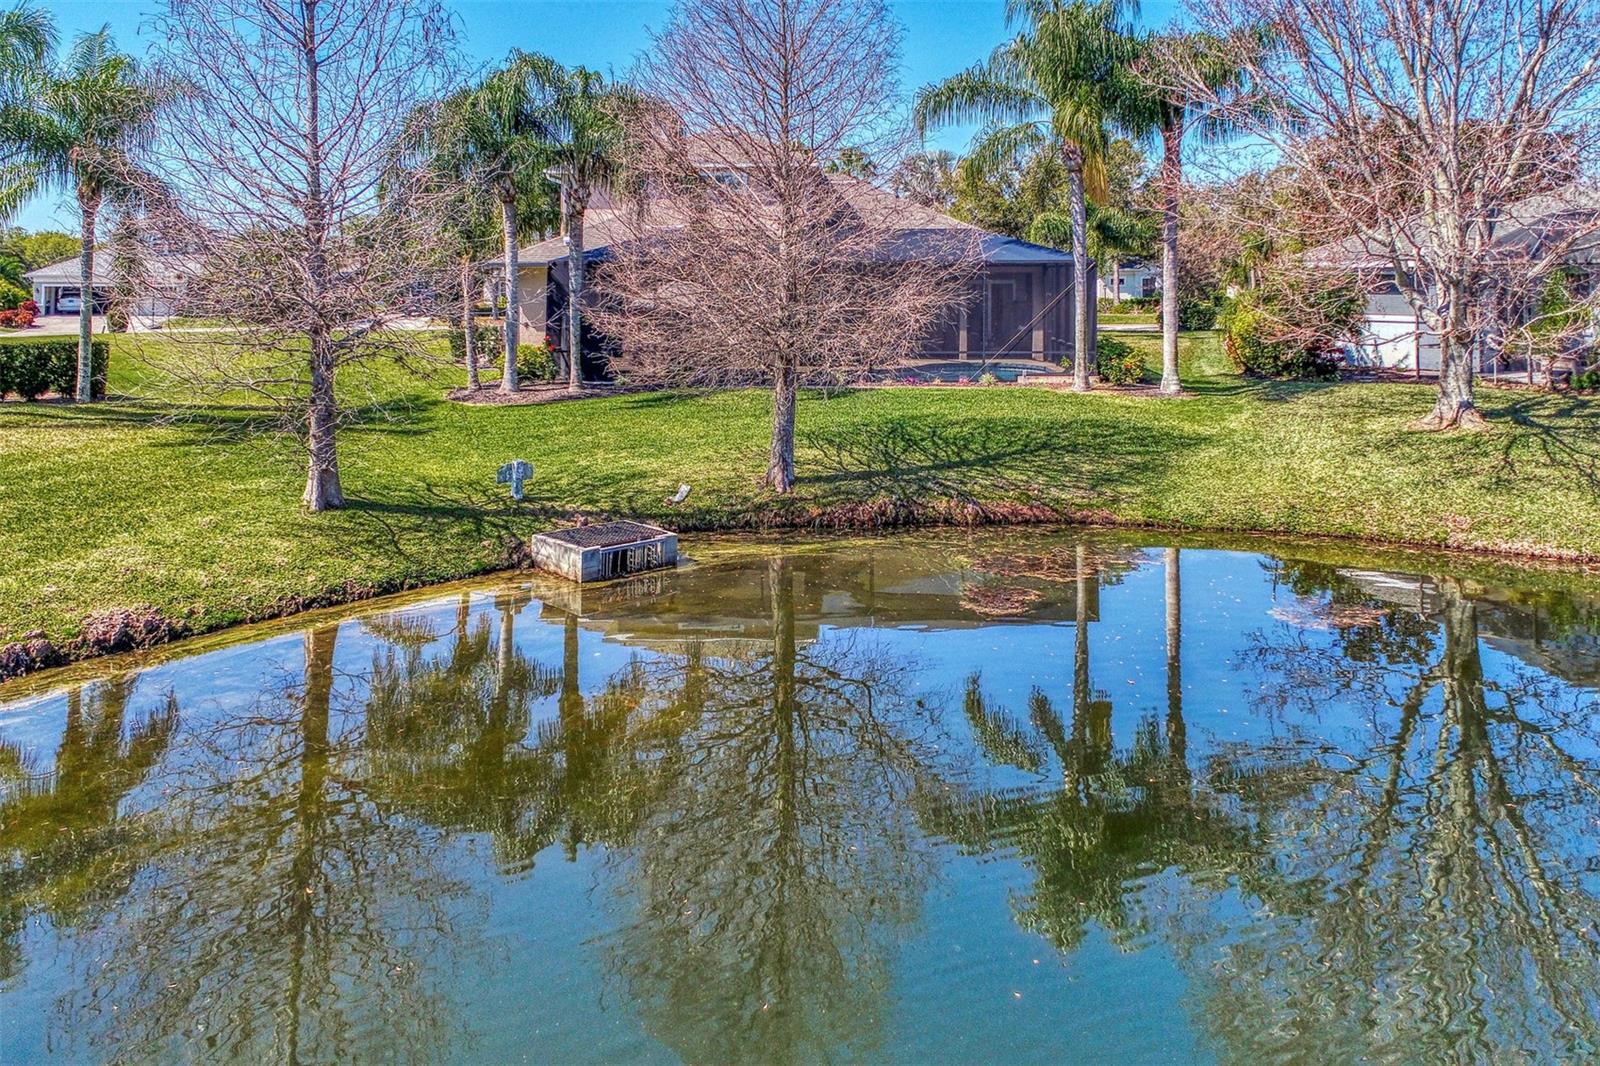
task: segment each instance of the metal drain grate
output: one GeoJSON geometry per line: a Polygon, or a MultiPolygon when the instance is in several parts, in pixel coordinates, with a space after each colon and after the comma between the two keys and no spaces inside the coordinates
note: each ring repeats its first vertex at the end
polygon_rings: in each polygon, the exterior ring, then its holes
{"type": "Polygon", "coordinates": [[[662,529],[627,521],[616,521],[553,531],[542,535],[550,539],[560,541],[581,548],[608,548],[662,537],[662,529]]]}

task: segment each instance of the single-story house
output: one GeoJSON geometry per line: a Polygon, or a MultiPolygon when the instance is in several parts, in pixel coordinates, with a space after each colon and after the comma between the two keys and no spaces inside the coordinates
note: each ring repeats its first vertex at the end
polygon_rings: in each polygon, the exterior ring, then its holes
{"type": "MultiPolygon", "coordinates": [[[[39,305],[41,315],[78,314],[81,291],[81,274],[79,258],[75,257],[27,272],[23,276],[32,288],[34,301],[39,305]]],[[[92,292],[95,314],[102,314],[109,304],[114,287],[109,256],[97,255],[92,276],[92,292]]]]}
{"type": "MultiPolygon", "coordinates": [[[[1004,361],[1009,364],[1070,364],[1073,348],[1072,256],[1068,253],[974,227],[933,210],[895,201],[892,214],[905,231],[907,248],[944,246],[931,237],[954,228],[973,232],[981,264],[968,302],[932,333],[918,355],[917,363],[1004,361]]],[[[565,236],[557,236],[519,249],[519,294],[522,333],[531,338],[546,337],[557,350],[565,351],[568,289],[568,245],[565,236]]],[[[584,218],[585,261],[592,266],[606,259],[608,247],[628,236],[621,205],[604,196],[596,196],[584,218]]],[[[582,375],[590,381],[609,377],[605,339],[593,333],[584,318],[582,375]]],[[[839,178],[854,183],[849,195],[865,206],[875,198],[893,199],[892,194],[866,182],[839,178]]]]}
{"type": "MultiPolygon", "coordinates": [[[[75,257],[23,274],[33,291],[33,299],[39,305],[40,315],[77,314],[81,305],[81,271],[79,258],[75,257]]],[[[111,303],[116,288],[115,259],[108,249],[99,249],[96,254],[91,279],[93,314],[104,314],[111,303]]],[[[165,318],[173,313],[166,297],[147,293],[130,312],[141,318],[165,318]]],[[[163,262],[158,259],[145,267],[148,272],[160,275],[163,262]]]]}
{"type": "Polygon", "coordinates": [[[1160,262],[1141,259],[1127,259],[1113,263],[1108,273],[1102,273],[1099,278],[1098,296],[1103,299],[1118,301],[1129,299],[1148,298],[1160,295],[1162,274],[1160,262]]]}
{"type": "MultiPolygon", "coordinates": [[[[1396,284],[1395,264],[1380,247],[1357,236],[1308,252],[1306,262],[1315,267],[1354,273],[1368,289],[1358,334],[1346,348],[1346,358],[1355,365],[1428,372],[1437,371],[1440,361],[1439,336],[1426,329],[1419,314],[1396,284]]],[[[1548,255],[1552,248],[1560,250],[1562,263],[1573,271],[1576,296],[1592,296],[1600,280],[1600,191],[1575,185],[1532,196],[1511,206],[1497,223],[1493,244],[1510,259],[1548,255]]],[[[1483,372],[1502,374],[1529,372],[1526,355],[1504,350],[1486,333],[1479,338],[1478,367],[1483,372]]],[[[1517,294],[1503,316],[1506,325],[1525,323],[1532,317],[1532,302],[1527,294],[1517,294]]],[[[1592,344],[1596,333],[1591,329],[1588,340],[1592,344]]]]}

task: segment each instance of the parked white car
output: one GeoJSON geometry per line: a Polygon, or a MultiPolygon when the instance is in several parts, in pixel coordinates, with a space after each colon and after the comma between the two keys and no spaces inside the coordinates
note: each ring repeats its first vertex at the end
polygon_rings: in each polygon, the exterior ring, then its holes
{"type": "Polygon", "coordinates": [[[80,311],[81,307],[81,302],[79,296],[75,295],[66,295],[58,298],[56,306],[59,313],[76,313],[80,311]]]}

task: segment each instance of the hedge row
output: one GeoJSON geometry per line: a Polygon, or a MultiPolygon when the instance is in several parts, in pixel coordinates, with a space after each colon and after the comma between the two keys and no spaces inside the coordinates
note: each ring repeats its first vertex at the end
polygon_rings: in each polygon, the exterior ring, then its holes
{"type": "MultiPolygon", "coordinates": [[[[48,392],[70,397],[75,394],[77,377],[78,338],[69,336],[0,341],[0,399],[13,394],[30,401],[48,392]]],[[[93,394],[96,399],[104,399],[110,346],[105,340],[92,341],[91,353],[93,365],[93,394]]]]}

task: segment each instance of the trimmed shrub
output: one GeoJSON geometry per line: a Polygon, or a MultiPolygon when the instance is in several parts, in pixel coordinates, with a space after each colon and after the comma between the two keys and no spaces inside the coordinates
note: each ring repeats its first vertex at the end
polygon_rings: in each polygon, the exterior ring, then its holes
{"type": "Polygon", "coordinates": [[[28,328],[34,325],[36,317],[35,313],[21,308],[0,310],[0,327],[11,328],[28,328]]]}
{"type": "Polygon", "coordinates": [[[539,344],[520,344],[518,348],[518,369],[519,377],[529,380],[549,382],[554,381],[560,376],[560,367],[550,346],[546,343],[539,344]]]}
{"type": "MultiPolygon", "coordinates": [[[[476,351],[479,362],[494,361],[499,359],[504,349],[504,335],[503,330],[494,326],[481,326],[476,327],[476,351]]],[[[463,329],[457,328],[449,331],[449,341],[452,360],[463,363],[466,355],[465,346],[465,335],[463,329]]]]}
{"type": "Polygon", "coordinates": [[[1178,326],[1181,331],[1202,330],[1213,329],[1216,325],[1219,311],[1218,302],[1215,298],[1204,297],[1180,296],[1178,304],[1178,326]]]}
{"type": "Polygon", "coordinates": [[[1146,313],[1157,311],[1160,305],[1160,296],[1144,297],[1125,297],[1119,302],[1110,297],[1098,297],[1097,302],[1098,313],[1146,313]]]}
{"type": "Polygon", "coordinates": [[[1100,378],[1106,383],[1114,385],[1133,385],[1142,382],[1146,369],[1144,356],[1140,350],[1131,345],[1112,337],[1102,337],[1098,339],[1097,367],[1100,378]]]}
{"type": "MultiPolygon", "coordinates": [[[[1219,299],[1214,296],[1194,296],[1180,294],[1178,302],[1178,327],[1180,331],[1206,330],[1215,328],[1221,308],[1219,299]]],[[[1158,308],[1157,315],[1157,325],[1163,324],[1163,315],[1158,308]]]]}
{"type": "MultiPolygon", "coordinates": [[[[78,341],[76,337],[50,337],[0,341],[0,398],[13,393],[31,401],[51,390],[62,396],[71,396],[76,392],[78,341]]],[[[104,399],[110,351],[108,341],[96,340],[91,347],[93,366],[93,394],[96,399],[104,399]]]]}

